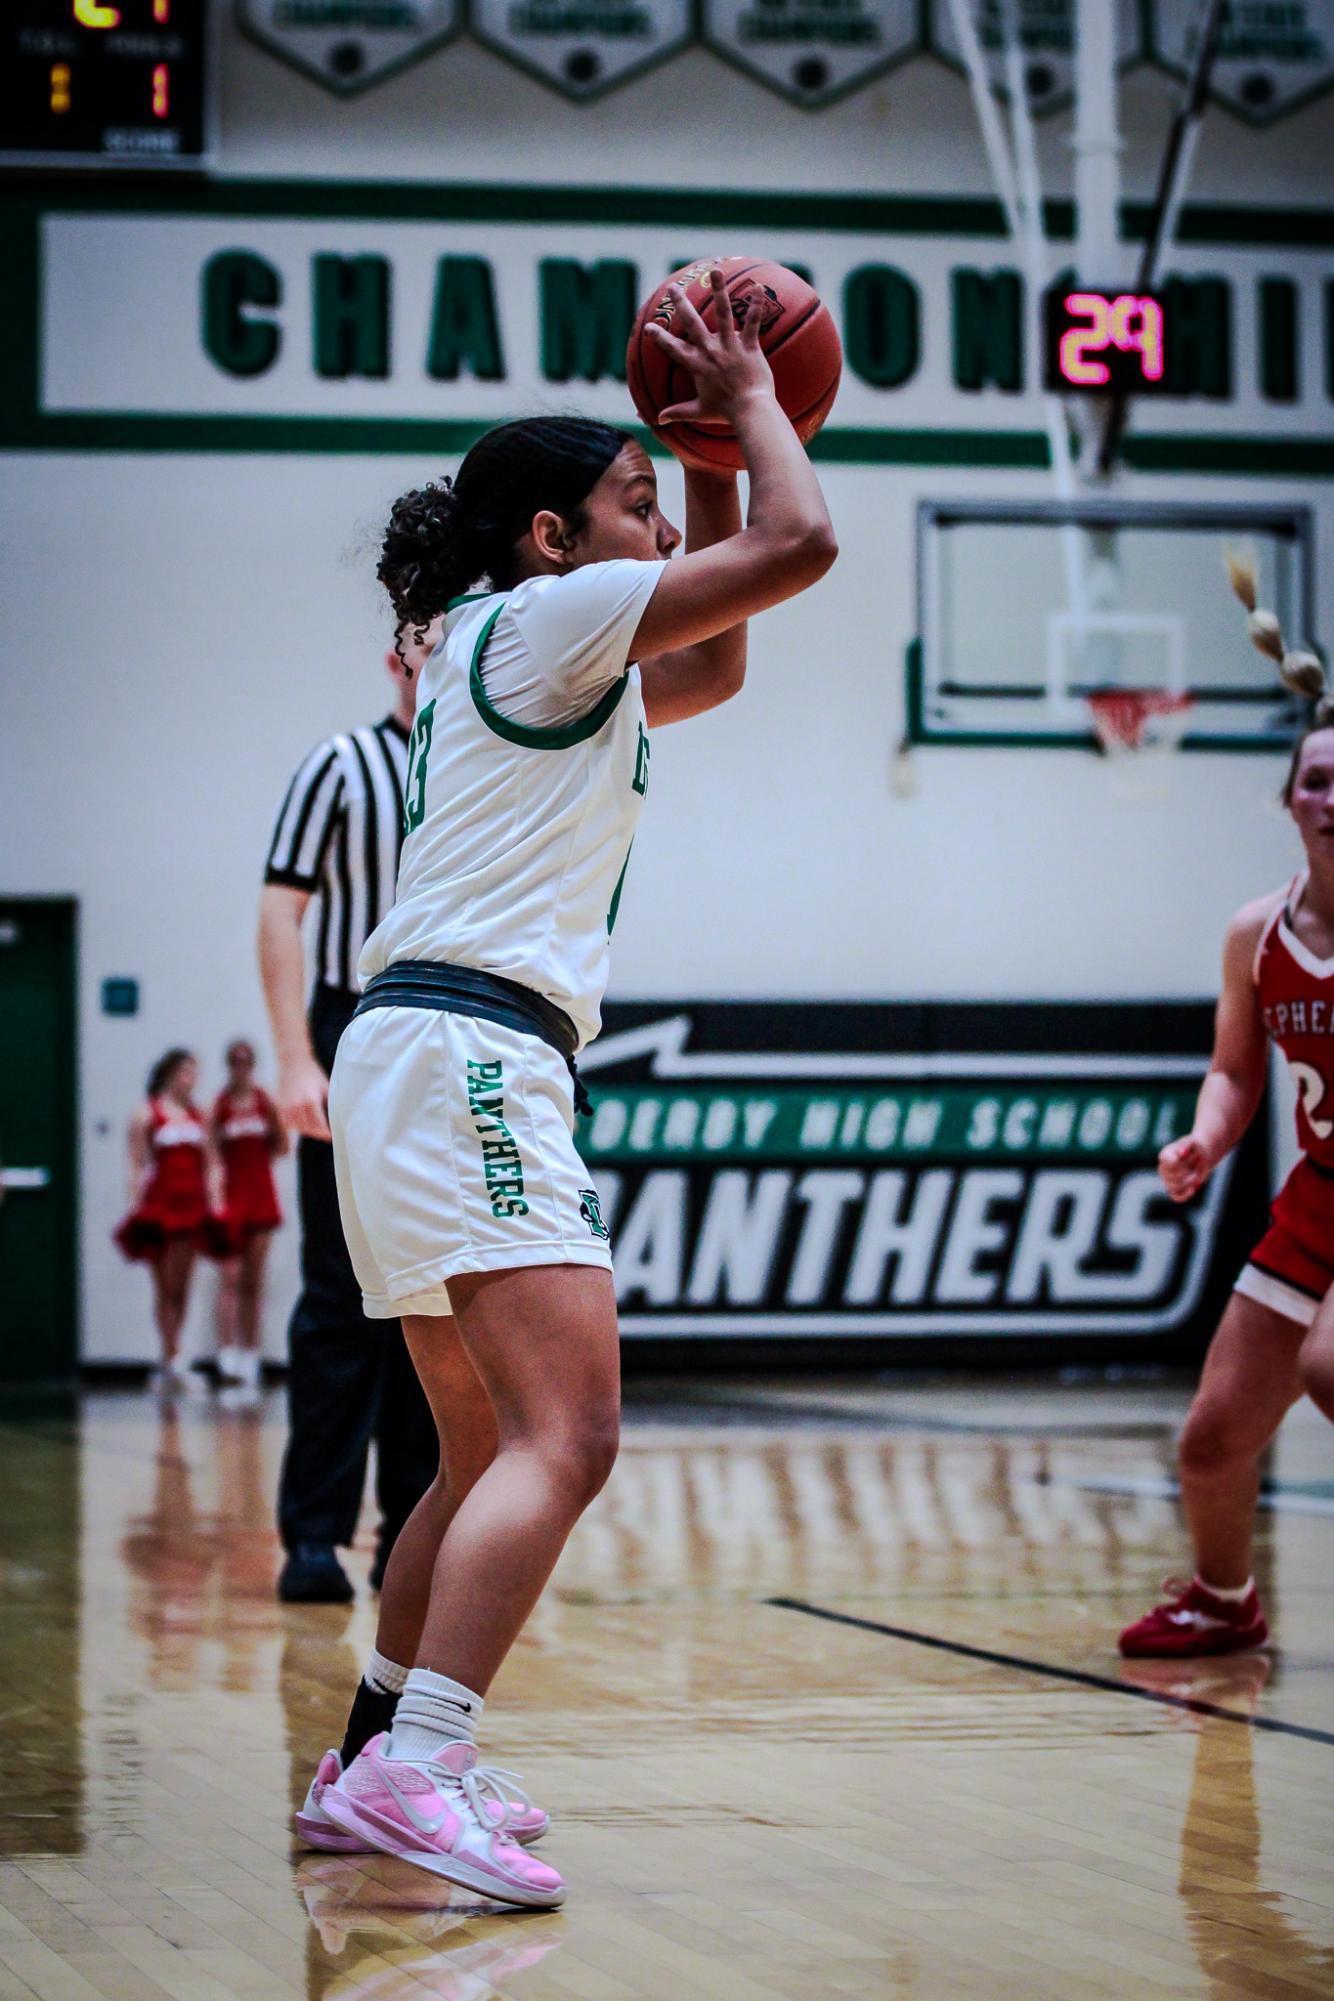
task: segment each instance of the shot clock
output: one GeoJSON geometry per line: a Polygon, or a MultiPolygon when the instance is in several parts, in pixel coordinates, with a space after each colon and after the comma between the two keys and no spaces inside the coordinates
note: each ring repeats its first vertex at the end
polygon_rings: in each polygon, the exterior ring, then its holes
{"type": "Polygon", "coordinates": [[[209,152],[208,104],[212,63],[208,15],[210,0],[4,0],[0,7],[0,163],[200,166],[209,152]]]}
{"type": "Polygon", "coordinates": [[[1141,394],[1167,390],[1166,350],[1167,316],[1162,298],[1133,291],[1107,292],[1057,285],[1047,298],[1045,376],[1047,389],[1063,393],[1141,394]]]}

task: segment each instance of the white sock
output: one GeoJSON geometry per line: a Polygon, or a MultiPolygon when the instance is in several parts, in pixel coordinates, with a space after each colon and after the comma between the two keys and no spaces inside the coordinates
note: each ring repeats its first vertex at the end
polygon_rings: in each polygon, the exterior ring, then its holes
{"type": "Polygon", "coordinates": [[[483,1699],[464,1686],[430,1670],[414,1666],[408,1674],[395,1714],[386,1755],[393,1760],[424,1762],[432,1756],[443,1741],[473,1742],[475,1729],[484,1708],[483,1699]]]}
{"type": "Polygon", "coordinates": [[[376,1692],[400,1697],[407,1681],[409,1670],[372,1649],[363,1677],[367,1686],[376,1692]]]}
{"type": "Polygon", "coordinates": [[[1225,1589],[1208,1583],[1197,1574],[1196,1581],[1214,1597],[1226,1603],[1240,1603],[1245,1600],[1254,1588],[1254,1579],[1249,1577],[1243,1586],[1225,1589]]]}

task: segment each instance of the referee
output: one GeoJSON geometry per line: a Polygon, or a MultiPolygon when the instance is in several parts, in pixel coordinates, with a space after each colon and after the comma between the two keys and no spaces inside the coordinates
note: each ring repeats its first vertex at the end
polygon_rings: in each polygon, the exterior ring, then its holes
{"type": "Polygon", "coordinates": [[[278,1104],[287,1125],[297,1133],[303,1287],[289,1326],[289,1440],[280,1477],[278,1520],[286,1555],[277,1594],[287,1601],[344,1602],[354,1591],[335,1550],[352,1542],[361,1506],[370,1440],[377,1442],[377,1498],[382,1519],[371,1581],[377,1589],[394,1539],[438,1468],[437,1432],[396,1322],[367,1320],[342,1234],[326,1109],[328,1078],[338,1041],[357,1004],[356,965],[364,942],[395,898],[414,692],[403,663],[392,650],[384,658],[395,686],[395,707],[382,721],[323,739],[299,765],[277,814],[261,893],[259,935],[260,970],[279,1061],[278,1104]],[[316,980],[306,1007],[303,927],[311,900],[317,904],[316,980]]]}

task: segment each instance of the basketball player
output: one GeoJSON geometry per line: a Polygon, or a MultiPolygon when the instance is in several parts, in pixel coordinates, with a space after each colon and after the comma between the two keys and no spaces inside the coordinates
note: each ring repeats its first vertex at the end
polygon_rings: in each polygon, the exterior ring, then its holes
{"type": "Polygon", "coordinates": [[[1307,696],[1319,692],[1313,725],[1296,748],[1282,795],[1306,849],[1306,867],[1293,884],[1243,907],[1228,926],[1214,1050],[1191,1132],[1162,1149],[1158,1171],[1175,1201],[1189,1200],[1243,1136],[1264,1092],[1269,1040],[1284,1053],[1298,1089],[1297,1130],[1302,1155],[1272,1207],[1271,1226],[1252,1252],[1217,1330],[1178,1446],[1180,1485],[1196,1566],[1192,1582],[1168,1585],[1169,1598],[1121,1633],[1123,1655],[1176,1657],[1227,1654],[1265,1645],[1269,1630],[1250,1570],[1259,1458],[1291,1405],[1306,1391],[1334,1419],[1334,1309],[1317,1319],[1334,1278],[1334,702],[1325,695],[1323,670],[1307,655],[1303,675],[1293,675],[1288,655],[1285,674],[1307,696]]]}
{"type": "Polygon", "coordinates": [[[535,1838],[547,1821],[503,1774],[479,1768],[473,1741],[487,1689],[537,1600],[576,1520],[606,1481],[616,1454],[619,1408],[618,1335],[607,1226],[572,1138],[576,1051],[597,1033],[612,928],[649,772],[648,726],[698,715],[736,691],[744,672],[746,619],[809,588],[837,553],[819,484],[774,391],[755,316],[737,330],[721,273],[713,271],[714,332],[673,287],[677,332],[652,331],[697,390],[663,417],[722,420],[738,435],[751,481],[744,527],[733,480],[687,473],[687,555],[668,563],[681,538],[660,512],[652,463],[626,433],[581,419],[537,419],[492,431],[468,453],[457,479],[407,495],[394,508],[379,569],[399,617],[422,623],[444,611],[444,637],[421,672],[406,794],[406,835],[396,904],[362,954],[363,1000],[339,1047],[329,1099],[342,1218],[369,1316],[398,1317],[441,1430],[442,1477],[399,1537],[386,1574],[373,1670],[403,1682],[389,1737],[377,1737],[311,1801],[344,1834],[504,1902],[551,1907],[564,1898],[563,1880],[511,1837],[535,1838]],[[471,1439],[460,1411],[481,1412],[471,1439]],[[460,1496],[448,1487],[461,1450],[460,1496]]]}

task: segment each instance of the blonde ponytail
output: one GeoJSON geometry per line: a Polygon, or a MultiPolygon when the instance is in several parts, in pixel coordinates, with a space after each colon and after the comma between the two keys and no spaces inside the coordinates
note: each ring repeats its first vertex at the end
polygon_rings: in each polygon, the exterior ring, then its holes
{"type": "Polygon", "coordinates": [[[1229,550],[1225,558],[1230,587],[1247,612],[1247,631],[1253,645],[1276,664],[1281,680],[1290,691],[1316,706],[1312,726],[1321,729],[1334,721],[1334,697],[1330,693],[1324,665],[1312,651],[1287,649],[1278,616],[1258,606],[1258,581],[1254,555],[1249,549],[1229,550]]]}

